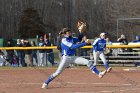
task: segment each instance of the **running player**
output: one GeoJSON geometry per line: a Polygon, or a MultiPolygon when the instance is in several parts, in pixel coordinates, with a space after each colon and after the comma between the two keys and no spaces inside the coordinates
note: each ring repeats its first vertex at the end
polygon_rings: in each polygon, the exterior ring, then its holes
{"type": "Polygon", "coordinates": [[[48,84],[55,78],[62,73],[62,72],[65,68],[69,66],[69,64],[73,63],[73,62],[77,64],[83,65],[87,65],[91,70],[91,71],[96,73],[97,74],[99,78],[101,78],[105,75],[106,71],[106,70],[102,72],[99,72],[93,64],[93,63],[88,61],[87,59],[80,57],[75,56],[75,49],[78,48],[79,48],[86,45],[87,44],[91,43],[89,42],[91,41],[87,40],[84,42],[79,44],[75,43],[79,41],[78,38],[76,38],[72,37],[72,33],[70,29],[68,28],[64,28],[63,31],[64,32],[64,36],[61,41],[62,55],[62,59],[56,71],[56,72],[49,76],[47,80],[43,83],[42,88],[48,88],[48,84]]]}
{"type": "Polygon", "coordinates": [[[93,49],[94,61],[94,66],[96,66],[98,62],[99,56],[100,58],[103,62],[107,72],[110,72],[112,68],[108,66],[110,65],[108,64],[106,59],[105,56],[104,52],[106,48],[106,42],[105,37],[105,33],[101,33],[100,36],[100,38],[98,38],[94,41],[93,45],[93,49]]]}

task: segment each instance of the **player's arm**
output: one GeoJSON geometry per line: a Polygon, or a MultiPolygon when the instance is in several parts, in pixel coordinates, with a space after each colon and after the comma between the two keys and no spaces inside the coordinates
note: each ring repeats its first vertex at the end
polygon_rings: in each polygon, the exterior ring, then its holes
{"type": "Polygon", "coordinates": [[[73,37],[73,39],[74,43],[81,42],[84,36],[84,34],[83,33],[79,33],[78,37],[73,37]]]}
{"type": "Polygon", "coordinates": [[[70,49],[74,49],[79,48],[86,45],[86,42],[78,44],[72,44],[70,47],[70,49]]]}
{"type": "Polygon", "coordinates": [[[104,46],[104,51],[106,51],[106,42],[104,46]]]}
{"type": "Polygon", "coordinates": [[[85,40],[85,42],[78,44],[72,44],[70,48],[73,49],[79,48],[83,46],[87,45],[91,43],[89,39],[85,40]]]}
{"type": "Polygon", "coordinates": [[[62,43],[71,49],[74,49],[79,48],[86,45],[88,42],[86,42],[78,44],[73,44],[72,42],[68,42],[66,39],[62,39],[62,43]]]}
{"type": "Polygon", "coordinates": [[[97,51],[97,47],[98,39],[96,39],[92,45],[93,45],[93,50],[97,51]]]}

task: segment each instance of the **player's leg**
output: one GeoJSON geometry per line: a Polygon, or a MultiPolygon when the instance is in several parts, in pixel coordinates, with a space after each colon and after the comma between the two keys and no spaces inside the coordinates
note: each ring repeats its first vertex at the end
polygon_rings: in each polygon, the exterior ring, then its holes
{"type": "Polygon", "coordinates": [[[65,56],[63,56],[61,61],[56,71],[50,76],[48,78],[44,83],[42,86],[42,88],[47,88],[49,83],[61,73],[62,73],[63,70],[69,65],[70,61],[69,62],[69,57],[65,56]]]}
{"type": "Polygon", "coordinates": [[[97,68],[95,68],[97,67],[93,65],[93,63],[86,59],[81,57],[75,57],[74,62],[75,63],[81,65],[88,65],[86,66],[92,70],[92,72],[96,73],[99,77],[100,78],[101,78],[105,75],[106,71],[102,72],[99,72],[97,68]]]}
{"type": "Polygon", "coordinates": [[[102,60],[107,71],[108,72],[109,72],[113,69],[110,67],[109,68],[109,64],[108,64],[104,54],[103,51],[100,55],[100,59],[102,60]]]}

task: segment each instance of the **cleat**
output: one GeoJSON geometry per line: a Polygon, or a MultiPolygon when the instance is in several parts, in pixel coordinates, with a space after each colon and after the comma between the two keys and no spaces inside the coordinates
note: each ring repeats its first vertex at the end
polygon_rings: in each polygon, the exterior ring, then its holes
{"type": "Polygon", "coordinates": [[[41,88],[46,89],[48,88],[48,84],[44,83],[43,83],[41,88]]]}
{"type": "Polygon", "coordinates": [[[110,67],[107,69],[107,73],[109,73],[112,69],[112,67],[110,67]]]}
{"type": "Polygon", "coordinates": [[[95,72],[93,71],[91,72],[95,74],[95,72]]]}
{"type": "Polygon", "coordinates": [[[98,76],[100,78],[101,78],[105,75],[107,71],[105,70],[101,72],[100,72],[98,76]]]}

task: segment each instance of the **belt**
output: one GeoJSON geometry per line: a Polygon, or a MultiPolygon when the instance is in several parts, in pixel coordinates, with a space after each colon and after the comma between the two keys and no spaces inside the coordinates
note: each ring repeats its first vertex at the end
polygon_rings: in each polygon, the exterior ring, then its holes
{"type": "Polygon", "coordinates": [[[75,56],[73,55],[61,55],[64,56],[75,56]]]}

